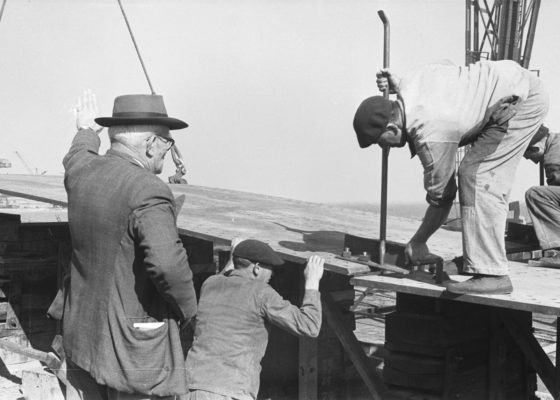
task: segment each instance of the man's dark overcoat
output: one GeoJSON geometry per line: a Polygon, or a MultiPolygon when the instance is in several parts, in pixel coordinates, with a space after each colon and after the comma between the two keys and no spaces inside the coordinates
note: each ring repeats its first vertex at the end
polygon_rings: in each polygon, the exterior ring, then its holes
{"type": "Polygon", "coordinates": [[[177,232],[174,200],[169,187],[130,156],[110,150],[104,156],[98,155],[100,140],[92,130],[80,130],[74,139],[69,152],[64,158],[65,184],[68,195],[68,215],[73,247],[70,270],[70,282],[63,315],[64,345],[67,356],[77,365],[87,371],[100,383],[120,391],[152,394],[162,396],[185,393],[186,389],[183,354],[179,334],[179,321],[193,317],[196,312],[196,299],[186,253],[177,232]],[[149,330],[134,329],[133,323],[163,321],[163,326],[149,330]]]}

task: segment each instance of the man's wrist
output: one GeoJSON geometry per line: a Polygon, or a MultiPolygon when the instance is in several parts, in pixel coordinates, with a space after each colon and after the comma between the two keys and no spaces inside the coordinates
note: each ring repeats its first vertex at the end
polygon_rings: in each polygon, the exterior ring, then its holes
{"type": "Polygon", "coordinates": [[[319,282],[306,282],[305,285],[305,290],[319,290],[319,282]]]}

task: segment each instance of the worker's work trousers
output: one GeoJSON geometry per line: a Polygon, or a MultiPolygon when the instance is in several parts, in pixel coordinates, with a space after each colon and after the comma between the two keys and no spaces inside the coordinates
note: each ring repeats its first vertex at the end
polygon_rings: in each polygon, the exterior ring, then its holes
{"type": "Polygon", "coordinates": [[[176,400],[177,396],[160,397],[143,394],[134,394],[122,392],[97,383],[89,373],[68,360],[67,365],[67,378],[71,386],[66,386],[66,400],[176,400]]]}
{"type": "Polygon", "coordinates": [[[545,250],[555,248],[560,248],[560,186],[539,186],[528,189],[525,195],[526,204],[541,248],[545,250]]]}
{"type": "Polygon", "coordinates": [[[542,87],[540,81],[535,77],[531,82],[530,94],[526,100],[510,106],[515,115],[501,125],[491,124],[481,132],[468,151],[460,165],[458,174],[463,236],[464,273],[491,275],[507,275],[509,271],[504,239],[510,192],[517,167],[531,139],[543,122],[548,110],[548,96],[542,87]]]}
{"type": "Polygon", "coordinates": [[[194,390],[190,392],[184,397],[181,397],[181,400],[234,400],[230,397],[218,394],[211,392],[199,390],[194,390]]]}

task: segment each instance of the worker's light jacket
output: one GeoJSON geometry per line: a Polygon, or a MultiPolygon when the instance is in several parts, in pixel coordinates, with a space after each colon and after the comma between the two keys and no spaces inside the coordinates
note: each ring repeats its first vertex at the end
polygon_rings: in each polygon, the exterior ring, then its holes
{"type": "Polygon", "coordinates": [[[456,149],[475,140],[477,136],[497,113],[502,113],[496,118],[509,119],[515,112],[507,106],[523,102],[529,95],[534,76],[514,62],[509,61],[481,61],[469,66],[458,66],[450,64],[430,64],[404,76],[398,86],[400,96],[404,103],[406,127],[410,143],[419,157],[424,167],[424,185],[427,192],[427,201],[435,206],[449,203],[455,198],[456,186],[454,175],[456,149]]]}
{"type": "Polygon", "coordinates": [[[142,167],[131,156],[111,150],[105,155],[98,155],[100,140],[93,130],[80,130],[75,137],[71,147],[64,159],[65,185],[68,195],[68,218],[73,247],[70,268],[70,281],[63,315],[64,347],[67,356],[77,365],[88,372],[99,383],[122,392],[165,396],[185,393],[187,389],[184,372],[184,359],[177,321],[192,318],[196,312],[196,298],[186,253],[176,229],[176,212],[172,192],[164,182],[142,167]],[[145,330],[135,328],[134,323],[162,321],[161,327],[145,330]]]}
{"type": "Polygon", "coordinates": [[[193,344],[187,356],[187,378],[189,389],[212,392],[238,400],[252,400],[257,398],[260,382],[261,361],[265,353],[271,323],[287,331],[300,336],[317,337],[321,326],[321,305],[319,291],[306,289],[301,308],[297,307],[285,300],[267,283],[249,278],[239,271],[233,270],[229,276],[219,275],[208,278],[202,286],[193,344]]]}

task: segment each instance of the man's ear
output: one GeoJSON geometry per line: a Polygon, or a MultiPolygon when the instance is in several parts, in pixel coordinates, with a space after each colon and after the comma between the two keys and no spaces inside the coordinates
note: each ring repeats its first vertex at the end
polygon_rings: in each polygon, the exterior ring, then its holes
{"type": "Polygon", "coordinates": [[[261,268],[259,264],[258,263],[254,263],[256,264],[253,264],[253,275],[256,277],[258,277],[261,271],[260,270],[261,268]]]}

